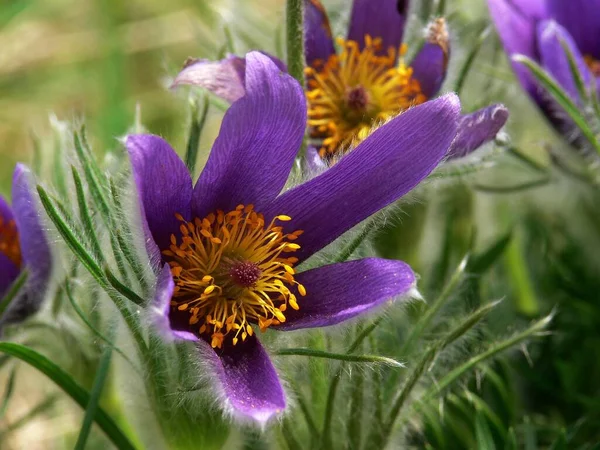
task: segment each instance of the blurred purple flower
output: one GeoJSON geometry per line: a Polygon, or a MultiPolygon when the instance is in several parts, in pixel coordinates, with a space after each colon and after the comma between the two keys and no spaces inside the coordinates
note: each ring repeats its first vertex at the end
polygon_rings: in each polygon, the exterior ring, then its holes
{"type": "MultiPolygon", "coordinates": [[[[490,12],[506,51],[511,56],[519,54],[524,55],[538,62],[558,83],[575,102],[581,105],[582,101],[579,96],[564,46],[568,49],[573,56],[585,84],[589,86],[600,79],[600,0],[488,0],[490,12]]],[[[521,84],[556,128],[564,134],[570,134],[574,127],[570,120],[546,92],[541,88],[525,66],[517,62],[512,62],[513,68],[521,84]]]]}
{"type": "MultiPolygon", "coordinates": [[[[406,50],[402,38],[409,5],[408,0],[354,0],[347,39],[339,39],[341,53],[336,52],[326,11],[318,0],[305,0],[304,31],[307,81],[308,119],[307,124],[319,155],[329,163],[364,139],[373,128],[411,107],[422,103],[437,96],[446,75],[450,50],[448,33],[444,19],[436,19],[427,28],[425,44],[408,67],[401,57],[406,50]]],[[[244,95],[245,58],[229,56],[221,61],[190,60],[175,78],[172,87],[185,84],[203,87],[232,103],[244,95]]],[[[447,157],[454,158],[465,156],[495,137],[508,118],[508,111],[501,105],[493,105],[465,117],[465,126],[459,128],[460,138],[447,157]]],[[[284,71],[285,65],[275,57],[267,55],[284,71]]]]}
{"type": "Polygon", "coordinates": [[[374,213],[405,195],[433,170],[446,155],[456,135],[460,119],[459,99],[451,94],[415,107],[377,129],[336,165],[295,188],[282,192],[302,141],[306,122],[306,103],[300,85],[265,56],[254,51],[245,57],[244,96],[232,104],[226,114],[206,165],[195,186],[183,162],[167,142],[154,135],[131,135],[126,142],[141,203],[144,227],[151,257],[163,260],[153,305],[154,321],[165,336],[195,341],[212,371],[212,378],[233,414],[263,422],[286,407],[285,395],[274,367],[257,338],[255,329],[291,330],[335,325],[409,292],[415,287],[415,275],[405,262],[370,258],[334,264],[296,274],[295,266],[374,213]]]}
{"type": "Polygon", "coordinates": [[[11,206],[0,195],[0,299],[23,270],[28,270],[28,277],[25,286],[0,317],[0,327],[8,323],[16,323],[23,320],[38,310],[42,302],[50,275],[52,258],[46,235],[39,216],[35,198],[32,191],[30,170],[23,165],[17,164],[13,175],[12,192],[13,201],[11,206]]]}

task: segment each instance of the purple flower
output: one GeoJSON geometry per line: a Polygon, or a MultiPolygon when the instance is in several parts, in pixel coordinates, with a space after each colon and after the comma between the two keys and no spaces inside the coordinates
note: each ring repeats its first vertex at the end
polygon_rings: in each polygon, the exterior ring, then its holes
{"type": "MultiPolygon", "coordinates": [[[[336,52],[326,11],[318,0],[305,0],[304,28],[307,83],[308,117],[307,126],[319,155],[330,164],[341,154],[354,147],[375,127],[411,107],[436,97],[445,78],[450,50],[448,34],[444,19],[437,19],[428,26],[425,43],[409,66],[402,57],[407,48],[402,42],[403,31],[409,5],[409,1],[387,0],[354,0],[347,39],[338,39],[340,53],[336,52]]],[[[188,62],[172,83],[174,87],[184,84],[200,86],[231,102],[244,96],[245,58],[229,56],[221,61],[195,60],[188,62]]],[[[456,141],[468,146],[455,146],[448,158],[465,156],[495,137],[508,118],[508,111],[501,105],[493,105],[465,117],[465,127],[460,127],[462,138],[456,141]]],[[[286,66],[275,57],[269,56],[282,69],[286,66]]]]}
{"type": "Polygon", "coordinates": [[[13,175],[12,192],[13,202],[11,207],[0,195],[0,299],[23,270],[28,270],[27,282],[17,298],[13,300],[0,319],[0,328],[3,324],[20,322],[38,310],[44,297],[45,291],[50,275],[52,260],[50,250],[43,226],[39,216],[35,198],[32,194],[30,171],[23,165],[17,164],[13,175]]]}
{"type": "Polygon", "coordinates": [[[299,84],[265,56],[254,51],[246,56],[244,96],[232,104],[226,114],[206,165],[195,186],[183,162],[163,139],[150,135],[130,135],[126,141],[139,194],[150,256],[162,258],[163,268],[159,275],[154,302],[155,321],[164,335],[196,342],[229,409],[235,414],[263,422],[286,407],[285,396],[276,371],[256,336],[258,329],[291,330],[332,325],[354,317],[415,289],[415,275],[404,262],[370,258],[329,265],[297,274],[296,266],[380,209],[400,198],[427,176],[446,155],[456,135],[460,118],[458,97],[450,94],[412,109],[381,126],[336,165],[295,188],[282,192],[302,141],[306,122],[306,102],[299,84]]]}
{"type": "MultiPolygon", "coordinates": [[[[561,86],[576,103],[581,103],[569,64],[568,57],[563,46],[567,47],[574,58],[585,83],[589,86],[594,80],[598,82],[600,75],[600,0],[488,0],[490,12],[505,49],[510,56],[518,54],[525,55],[539,63],[561,86]]],[[[557,129],[566,134],[572,130],[573,126],[549,95],[541,88],[525,66],[513,61],[513,68],[521,84],[557,129]]]]}

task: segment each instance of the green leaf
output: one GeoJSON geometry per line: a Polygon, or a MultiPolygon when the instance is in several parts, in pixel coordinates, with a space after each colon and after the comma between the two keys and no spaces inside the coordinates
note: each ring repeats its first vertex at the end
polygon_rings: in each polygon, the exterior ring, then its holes
{"type": "Polygon", "coordinates": [[[482,413],[478,412],[475,418],[475,423],[477,446],[478,449],[487,450],[495,450],[496,448],[494,442],[493,437],[486,421],[482,413]]]}
{"type": "Polygon", "coordinates": [[[15,380],[16,374],[16,367],[11,370],[11,372],[8,381],[7,381],[3,399],[0,405],[0,418],[4,417],[8,407],[11,398],[14,391],[15,380]]]}
{"type": "Polygon", "coordinates": [[[377,355],[359,355],[343,354],[317,350],[306,348],[288,348],[284,349],[280,349],[275,352],[278,355],[283,355],[306,356],[337,360],[346,362],[367,363],[374,363],[383,364],[392,367],[405,368],[404,364],[394,359],[377,355]]]}
{"type": "MultiPolygon", "coordinates": [[[[195,169],[201,135],[205,124],[209,108],[209,100],[207,95],[204,95],[202,101],[202,106],[200,109],[199,101],[194,100],[191,109],[191,121],[185,157],[185,163],[193,177],[195,169]]],[[[234,53],[232,50],[230,53],[234,53]]]]}
{"type": "Polygon", "coordinates": [[[492,26],[486,26],[478,35],[473,46],[470,50],[460,71],[456,81],[454,91],[459,95],[460,95],[468,74],[474,62],[476,57],[489,34],[492,26]]]}
{"type": "Polygon", "coordinates": [[[27,280],[28,274],[27,270],[23,270],[9,288],[8,291],[0,301],[0,319],[4,312],[15,298],[16,297],[27,280]]]}
{"type": "Polygon", "coordinates": [[[100,397],[104,387],[109,370],[112,354],[112,346],[107,346],[102,354],[96,374],[85,413],[83,421],[77,441],[75,446],[75,450],[84,450],[91,430],[92,424],[96,416],[99,406],[100,397]]]}
{"type": "Polygon", "coordinates": [[[526,66],[532,74],[550,94],[572,119],[575,124],[594,148],[599,155],[600,153],[600,143],[587,121],[585,117],[578,107],[557,83],[535,62],[529,58],[523,55],[515,55],[513,60],[526,66]]]}
{"type": "Polygon", "coordinates": [[[472,257],[468,262],[466,272],[474,274],[482,274],[486,272],[497,262],[504,252],[512,238],[512,229],[493,243],[482,252],[472,257]]]}
{"type": "MultiPolygon", "coordinates": [[[[90,401],[90,394],[84,389],[67,373],[58,366],[44,356],[27,347],[14,343],[4,342],[0,342],[0,351],[15,357],[25,362],[38,370],[47,376],[76,402],[83,408],[86,408],[90,401]]],[[[100,407],[98,407],[94,420],[99,427],[103,430],[114,445],[121,450],[134,450],[135,448],[123,432],[106,412],[100,407]]]]}

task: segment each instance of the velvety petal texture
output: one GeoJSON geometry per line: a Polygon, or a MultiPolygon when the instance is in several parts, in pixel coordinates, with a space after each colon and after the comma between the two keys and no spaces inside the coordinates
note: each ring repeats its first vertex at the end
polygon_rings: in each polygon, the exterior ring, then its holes
{"type": "Polygon", "coordinates": [[[291,217],[290,230],[304,230],[301,242],[301,249],[294,254],[302,261],[331,242],[350,228],[401,197],[413,188],[434,169],[448,151],[456,135],[460,116],[460,102],[454,94],[449,94],[408,110],[376,130],[355,149],[322,174],[280,196],[267,209],[265,216],[269,218],[282,213],[291,217]]]}
{"type": "Polygon", "coordinates": [[[268,421],[271,417],[285,409],[286,405],[284,392],[274,367],[267,353],[256,337],[252,336],[234,346],[229,346],[216,354],[211,348],[212,354],[205,350],[218,377],[224,396],[231,406],[233,414],[249,417],[261,423],[268,421]]]}
{"type": "MultiPolygon", "coordinates": [[[[579,71],[585,84],[588,86],[592,79],[592,75],[583,58],[577,46],[568,31],[553,20],[541,22],[538,27],[538,37],[541,62],[543,66],[571,97],[576,101],[581,104],[581,100],[570,68],[568,56],[564,49],[563,45],[568,48],[575,61],[579,71]]],[[[600,14],[600,8],[597,13],[600,14]]]]}
{"type": "Polygon", "coordinates": [[[230,102],[234,102],[244,96],[244,81],[245,59],[235,56],[230,56],[220,61],[212,61],[204,59],[199,59],[188,61],[182,70],[175,78],[171,86],[173,88],[182,85],[191,85],[204,88],[230,102]]]}
{"type": "Polygon", "coordinates": [[[335,54],[335,49],[330,26],[327,14],[323,6],[319,0],[304,0],[304,34],[305,56],[307,65],[313,66],[319,62],[325,63],[331,55],[335,54]]]}
{"type": "Polygon", "coordinates": [[[408,6],[408,0],[354,0],[347,39],[356,41],[363,49],[366,35],[376,38],[382,38],[382,46],[381,53],[386,53],[389,47],[393,47],[397,49],[401,44],[408,6]]]}
{"type": "Polygon", "coordinates": [[[419,81],[422,93],[428,98],[434,97],[439,91],[445,78],[447,71],[448,58],[443,48],[436,44],[429,43],[425,43],[423,47],[416,56],[411,63],[411,67],[413,70],[413,78],[419,81]]]}
{"type": "Polygon", "coordinates": [[[447,156],[451,159],[461,158],[469,154],[488,142],[492,141],[507,121],[509,114],[508,109],[502,105],[496,104],[479,110],[473,113],[465,115],[461,118],[457,136],[447,156]]]}
{"type": "MultiPolygon", "coordinates": [[[[0,299],[6,291],[17,277],[20,271],[20,268],[0,250],[0,299]]],[[[0,195],[0,221],[5,226],[13,220],[14,220],[12,209],[6,200],[0,195]]]]}
{"type": "Polygon", "coordinates": [[[52,256],[47,236],[46,227],[41,216],[42,209],[37,198],[34,194],[35,185],[32,174],[27,167],[21,164],[17,164],[13,176],[12,190],[14,219],[19,233],[19,241],[22,258],[22,266],[27,268],[28,276],[26,284],[18,297],[14,299],[3,315],[0,325],[8,323],[18,323],[38,311],[45,297],[46,291],[51,274],[52,266],[52,256]]]}
{"type": "Polygon", "coordinates": [[[553,18],[563,26],[570,34],[573,38],[577,46],[584,55],[589,55],[600,60],[600,0],[547,0],[548,15],[553,18]]]}
{"type": "MultiPolygon", "coordinates": [[[[204,59],[192,59],[186,62],[184,67],[175,78],[170,88],[175,88],[181,85],[191,85],[203,88],[220,97],[227,101],[232,103],[244,96],[245,92],[245,80],[246,62],[245,58],[240,57],[234,55],[230,55],[219,61],[212,61],[204,59]]],[[[274,56],[264,53],[262,53],[270,59],[283,71],[287,70],[286,65],[280,60],[274,56]]]]}
{"type": "MultiPolygon", "coordinates": [[[[506,0],[488,0],[490,15],[495,24],[505,50],[509,56],[516,54],[523,54],[535,60],[538,60],[538,52],[536,44],[536,28],[538,18],[531,13],[538,12],[540,8],[539,4],[536,9],[527,9],[522,7],[527,5],[528,0],[524,0],[517,2],[506,0]]],[[[532,95],[537,96],[537,86],[533,78],[529,73],[527,68],[520,64],[512,62],[513,69],[523,87],[532,95]]]]}
{"type": "Polygon", "coordinates": [[[303,138],[306,121],[306,102],[300,86],[290,75],[281,72],[269,58],[257,52],[251,52],[246,57],[246,95],[230,107],[223,120],[220,131],[204,169],[194,189],[193,208],[194,216],[202,217],[218,209],[226,211],[232,210],[239,204],[253,204],[258,211],[276,197],[286,182],[303,138]]]}
{"type": "Polygon", "coordinates": [[[142,212],[142,217],[146,219],[147,228],[146,232],[151,234],[153,240],[160,249],[168,248],[171,234],[178,231],[181,223],[176,219],[175,214],[180,214],[187,220],[191,219],[190,205],[192,193],[192,181],[188,170],[185,165],[168,143],[158,136],[150,135],[131,135],[127,137],[126,144],[132,166],[134,179],[139,193],[142,212]]]}
{"type": "Polygon", "coordinates": [[[325,266],[298,274],[295,279],[305,286],[311,286],[305,297],[299,297],[300,310],[287,310],[286,315],[286,322],[278,326],[277,329],[290,330],[334,325],[362,314],[378,306],[387,301],[406,294],[415,287],[416,282],[414,273],[408,265],[401,261],[395,261],[376,258],[363,259],[325,266]]]}

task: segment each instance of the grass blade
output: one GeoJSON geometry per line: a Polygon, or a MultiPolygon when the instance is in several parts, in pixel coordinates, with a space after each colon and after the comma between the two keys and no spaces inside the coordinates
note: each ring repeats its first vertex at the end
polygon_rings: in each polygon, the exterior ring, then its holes
{"type": "MultiPolygon", "coordinates": [[[[90,394],[83,388],[67,373],[58,366],[44,356],[29,348],[19,344],[6,342],[0,342],[0,351],[15,357],[23,361],[37,369],[49,378],[83,408],[86,408],[90,401],[90,394]]],[[[94,420],[118,449],[125,450],[134,450],[135,448],[123,432],[106,412],[102,408],[98,407],[94,420]]]]}

